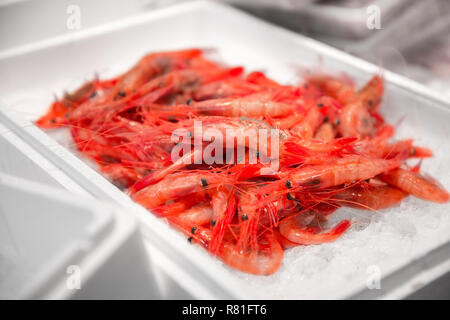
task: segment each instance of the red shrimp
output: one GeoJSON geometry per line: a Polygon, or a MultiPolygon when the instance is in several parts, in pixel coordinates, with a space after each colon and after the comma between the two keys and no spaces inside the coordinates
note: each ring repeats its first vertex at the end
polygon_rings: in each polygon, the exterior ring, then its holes
{"type": "Polygon", "coordinates": [[[283,236],[278,230],[274,230],[274,235],[277,240],[281,246],[284,250],[299,246],[301,244],[293,242],[283,236]]]}
{"type": "Polygon", "coordinates": [[[172,203],[159,206],[152,209],[152,213],[159,217],[164,217],[176,215],[181,213],[187,210],[197,204],[208,200],[207,192],[207,189],[205,191],[194,193],[184,197],[178,199],[172,203]]]}
{"type": "Polygon", "coordinates": [[[220,80],[202,85],[195,90],[193,94],[194,100],[198,101],[215,99],[232,98],[236,98],[246,96],[252,94],[261,90],[259,86],[246,82],[239,78],[226,81],[220,80]]]}
{"type": "Polygon", "coordinates": [[[278,88],[282,86],[282,85],[275,81],[269,78],[263,73],[258,71],[254,71],[247,75],[246,80],[248,82],[266,88],[278,88]]]}
{"type": "Polygon", "coordinates": [[[211,199],[211,203],[213,210],[213,216],[211,221],[212,233],[209,249],[212,253],[217,254],[223,241],[225,235],[235,214],[237,202],[234,193],[234,189],[229,187],[220,187],[215,190],[209,192],[213,193],[212,194],[211,199]]]}
{"type": "Polygon", "coordinates": [[[294,113],[294,114],[284,118],[270,119],[268,119],[269,124],[273,127],[275,128],[282,129],[290,129],[300,123],[300,121],[304,118],[305,114],[303,113],[294,113]]]}
{"type": "Polygon", "coordinates": [[[281,246],[274,236],[267,233],[261,237],[263,237],[263,239],[259,241],[258,249],[250,250],[239,250],[233,245],[226,243],[222,246],[220,253],[220,258],[228,265],[244,272],[259,275],[268,275],[272,274],[278,270],[281,264],[283,257],[283,250],[281,246]]]}
{"type": "Polygon", "coordinates": [[[300,244],[307,245],[318,244],[335,241],[338,238],[349,228],[351,224],[349,220],[344,220],[339,223],[329,231],[324,233],[318,232],[318,228],[316,228],[305,226],[298,221],[299,216],[295,215],[284,219],[280,222],[279,228],[280,234],[289,240],[289,241],[300,244]]]}
{"type": "Polygon", "coordinates": [[[332,97],[336,99],[344,105],[346,105],[356,100],[357,98],[357,94],[354,89],[353,85],[341,79],[326,75],[316,75],[308,78],[306,83],[314,85],[318,87],[325,92],[325,94],[332,97]]]}
{"type": "Polygon", "coordinates": [[[149,81],[126,96],[126,94],[122,94],[123,98],[119,100],[110,102],[106,109],[103,104],[92,105],[88,103],[82,107],[77,109],[70,117],[71,121],[76,121],[85,118],[91,119],[95,117],[102,117],[101,113],[115,114],[137,106],[143,106],[151,104],[171,93],[175,93],[188,88],[197,86],[202,83],[226,77],[231,73],[232,74],[234,69],[229,70],[227,69],[202,70],[184,69],[182,70],[175,70],[169,73],[157,77],[149,81]]]}
{"type": "Polygon", "coordinates": [[[311,107],[308,111],[303,119],[296,125],[291,129],[291,133],[295,134],[304,139],[309,139],[313,137],[316,131],[322,122],[324,118],[323,114],[319,110],[317,107],[311,107]]]}
{"type": "Polygon", "coordinates": [[[379,175],[381,179],[389,184],[394,186],[405,192],[422,199],[439,203],[445,203],[449,201],[449,193],[442,187],[433,181],[429,180],[417,173],[400,168],[379,175]]]}
{"type": "Polygon", "coordinates": [[[179,68],[187,68],[189,64],[189,60],[202,54],[201,49],[188,49],[186,50],[152,53],[145,56],[133,67],[123,75],[119,77],[113,95],[115,96],[119,93],[127,95],[132,92],[135,88],[140,86],[152,79],[160,75],[179,68]]]}
{"type": "Polygon", "coordinates": [[[295,169],[288,173],[282,181],[283,184],[291,188],[298,188],[302,189],[309,188],[325,188],[367,179],[371,178],[386,171],[399,167],[401,163],[397,160],[393,159],[388,160],[380,159],[370,159],[359,156],[349,156],[349,157],[338,159],[329,164],[309,166],[302,167],[295,169]]]}
{"type": "Polygon", "coordinates": [[[384,186],[368,187],[354,186],[356,187],[347,188],[337,193],[333,196],[341,205],[353,207],[358,209],[373,210],[382,210],[391,207],[400,203],[406,195],[402,190],[386,185],[384,186]]]}
{"type": "Polygon", "coordinates": [[[257,205],[257,199],[256,195],[246,190],[239,195],[239,204],[238,209],[239,217],[239,235],[237,243],[237,247],[242,250],[255,249],[257,245],[259,218],[261,212],[257,205]]]}
{"type": "Polygon", "coordinates": [[[124,189],[129,187],[143,176],[133,168],[126,167],[121,164],[117,163],[113,163],[100,167],[101,171],[108,176],[117,187],[121,189],[124,189]]]}
{"type": "Polygon", "coordinates": [[[93,80],[86,83],[71,93],[65,93],[62,99],[55,101],[50,107],[46,114],[39,118],[36,122],[37,125],[42,128],[50,128],[59,127],[68,123],[68,118],[73,111],[89,99],[96,95],[96,90],[109,89],[112,87],[112,81],[103,81],[93,80]]]}
{"type": "Polygon", "coordinates": [[[134,193],[149,185],[157,182],[164,178],[168,175],[174,172],[183,168],[189,164],[194,163],[194,160],[197,154],[202,153],[202,150],[196,151],[198,150],[193,150],[193,151],[181,157],[176,161],[169,166],[157,171],[151,173],[135,183],[132,188],[132,192],[134,193]]]}
{"type": "Polygon", "coordinates": [[[273,118],[289,116],[297,109],[297,106],[289,103],[279,102],[271,100],[266,94],[257,93],[240,98],[231,98],[207,100],[190,104],[189,106],[178,106],[177,110],[188,110],[194,113],[200,113],[212,115],[235,117],[240,117],[244,116],[249,117],[256,117],[265,116],[273,118]]]}
{"type": "Polygon", "coordinates": [[[199,172],[183,173],[175,173],[167,176],[163,179],[155,184],[149,185],[133,194],[132,195],[132,199],[147,208],[150,209],[160,206],[170,200],[174,200],[184,196],[202,191],[226,183],[227,179],[223,176],[218,174],[213,174],[209,172],[199,172]]]}
{"type": "MultiPolygon", "coordinates": [[[[258,248],[253,250],[239,250],[234,244],[229,241],[223,241],[219,248],[219,250],[216,254],[223,262],[232,267],[241,271],[257,275],[268,275],[272,274],[278,270],[281,264],[283,257],[283,250],[281,246],[274,236],[268,233],[261,235],[258,244],[258,248]]],[[[169,218],[173,224],[182,230],[185,234],[189,235],[189,240],[197,242],[209,249],[212,237],[212,230],[202,227],[197,227],[191,224],[187,224],[183,221],[181,221],[175,217],[169,218]]]]}
{"type": "Polygon", "coordinates": [[[325,122],[319,127],[314,137],[316,139],[322,140],[325,141],[330,141],[334,139],[336,134],[334,126],[330,123],[329,122],[325,122]]]}
{"type": "MultiPolygon", "coordinates": [[[[181,213],[176,216],[178,220],[184,222],[182,223],[191,224],[197,226],[201,226],[207,224],[209,224],[213,215],[213,209],[209,203],[200,203],[181,213]]],[[[169,221],[172,216],[168,216],[169,221]]]]}
{"type": "Polygon", "coordinates": [[[371,81],[369,81],[367,85],[359,91],[356,100],[353,101],[345,105],[342,111],[339,128],[339,132],[344,136],[350,136],[359,137],[370,136],[374,134],[375,119],[371,116],[370,111],[378,108],[379,103],[380,104],[383,91],[382,82],[378,76],[374,76],[371,81]]]}

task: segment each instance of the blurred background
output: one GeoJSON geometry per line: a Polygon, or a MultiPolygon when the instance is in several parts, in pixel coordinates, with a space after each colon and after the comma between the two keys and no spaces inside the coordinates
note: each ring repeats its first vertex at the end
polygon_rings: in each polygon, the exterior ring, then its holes
{"type": "MultiPolygon", "coordinates": [[[[450,0],[281,0],[277,1],[265,0],[211,0],[230,4],[268,21],[326,43],[396,72],[403,74],[439,91],[450,98],[450,0]]],[[[63,34],[88,29],[111,21],[129,17],[162,7],[193,0],[55,0],[0,0],[0,51],[11,49],[63,34]]]]}

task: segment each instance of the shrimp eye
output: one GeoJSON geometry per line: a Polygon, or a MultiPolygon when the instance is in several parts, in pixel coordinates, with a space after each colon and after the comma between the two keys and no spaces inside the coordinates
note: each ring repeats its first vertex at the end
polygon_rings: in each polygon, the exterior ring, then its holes
{"type": "Polygon", "coordinates": [[[330,121],[329,120],[329,117],[327,116],[325,116],[323,121],[326,122],[330,121]]]}
{"type": "Polygon", "coordinates": [[[193,237],[190,237],[186,240],[190,243],[192,243],[193,237]]]}
{"type": "Polygon", "coordinates": [[[126,93],[122,91],[119,91],[115,97],[114,96],[114,100],[116,100],[122,97],[125,97],[126,93]]]}
{"type": "Polygon", "coordinates": [[[341,122],[340,119],[337,119],[335,122],[336,127],[337,126],[340,125],[341,122]]]}
{"type": "Polygon", "coordinates": [[[202,178],[201,181],[202,187],[204,187],[208,186],[208,184],[206,179],[202,178]]]}
{"type": "Polygon", "coordinates": [[[89,97],[91,99],[97,95],[97,92],[95,91],[93,91],[89,97]]]}
{"type": "Polygon", "coordinates": [[[211,225],[213,228],[216,224],[216,220],[211,220],[211,225]]]}
{"type": "Polygon", "coordinates": [[[323,107],[323,103],[319,103],[316,105],[320,108],[323,107]]]}
{"type": "Polygon", "coordinates": [[[287,180],[285,184],[287,189],[288,187],[289,189],[292,188],[292,184],[290,180],[287,180]]]}
{"type": "Polygon", "coordinates": [[[301,202],[297,202],[296,205],[297,210],[300,211],[303,209],[303,208],[300,203],[301,202]]]}
{"type": "Polygon", "coordinates": [[[195,234],[195,233],[197,229],[197,227],[193,227],[191,230],[191,233],[194,234],[195,234]]]}
{"type": "Polygon", "coordinates": [[[246,214],[242,214],[241,216],[241,220],[244,221],[248,220],[248,216],[246,214]]]}
{"type": "Polygon", "coordinates": [[[192,99],[188,99],[186,102],[187,105],[190,105],[192,103],[192,99]]]}
{"type": "Polygon", "coordinates": [[[287,199],[290,200],[295,200],[295,197],[289,193],[287,193],[287,199]]]}

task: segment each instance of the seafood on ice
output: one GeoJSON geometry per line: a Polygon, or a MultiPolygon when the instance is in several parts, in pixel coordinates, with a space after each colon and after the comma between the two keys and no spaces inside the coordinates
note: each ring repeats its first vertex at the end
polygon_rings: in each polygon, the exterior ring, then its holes
{"type": "Polygon", "coordinates": [[[76,90],[55,101],[37,123],[40,128],[50,129],[64,127],[68,128],[79,151],[98,165],[99,170],[137,202],[184,233],[190,242],[199,244],[231,267],[253,274],[266,275],[276,272],[282,263],[284,250],[301,245],[316,245],[337,240],[353,223],[347,219],[330,226],[327,221],[335,211],[344,206],[375,211],[394,206],[409,196],[439,203],[448,202],[449,194],[438,182],[420,172],[420,166],[408,166],[407,160],[411,158],[424,159],[433,155],[427,147],[417,146],[412,139],[396,141],[392,139],[395,130],[380,113],[384,90],[383,79],[376,74],[361,88],[348,79],[324,74],[312,74],[297,85],[283,85],[258,71],[246,73],[242,67],[228,67],[207,59],[200,48],[175,51],[149,53],[126,72],[112,79],[88,81],[76,90]]]}

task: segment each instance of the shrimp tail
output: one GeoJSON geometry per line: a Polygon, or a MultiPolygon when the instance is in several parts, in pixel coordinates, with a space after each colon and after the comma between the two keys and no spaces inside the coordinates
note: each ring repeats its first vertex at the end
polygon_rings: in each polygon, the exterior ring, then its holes
{"type": "Polygon", "coordinates": [[[284,144],[285,150],[285,155],[283,159],[283,164],[290,166],[298,164],[303,163],[307,157],[311,156],[311,154],[307,148],[300,145],[294,142],[289,142],[289,141],[284,144]]]}

